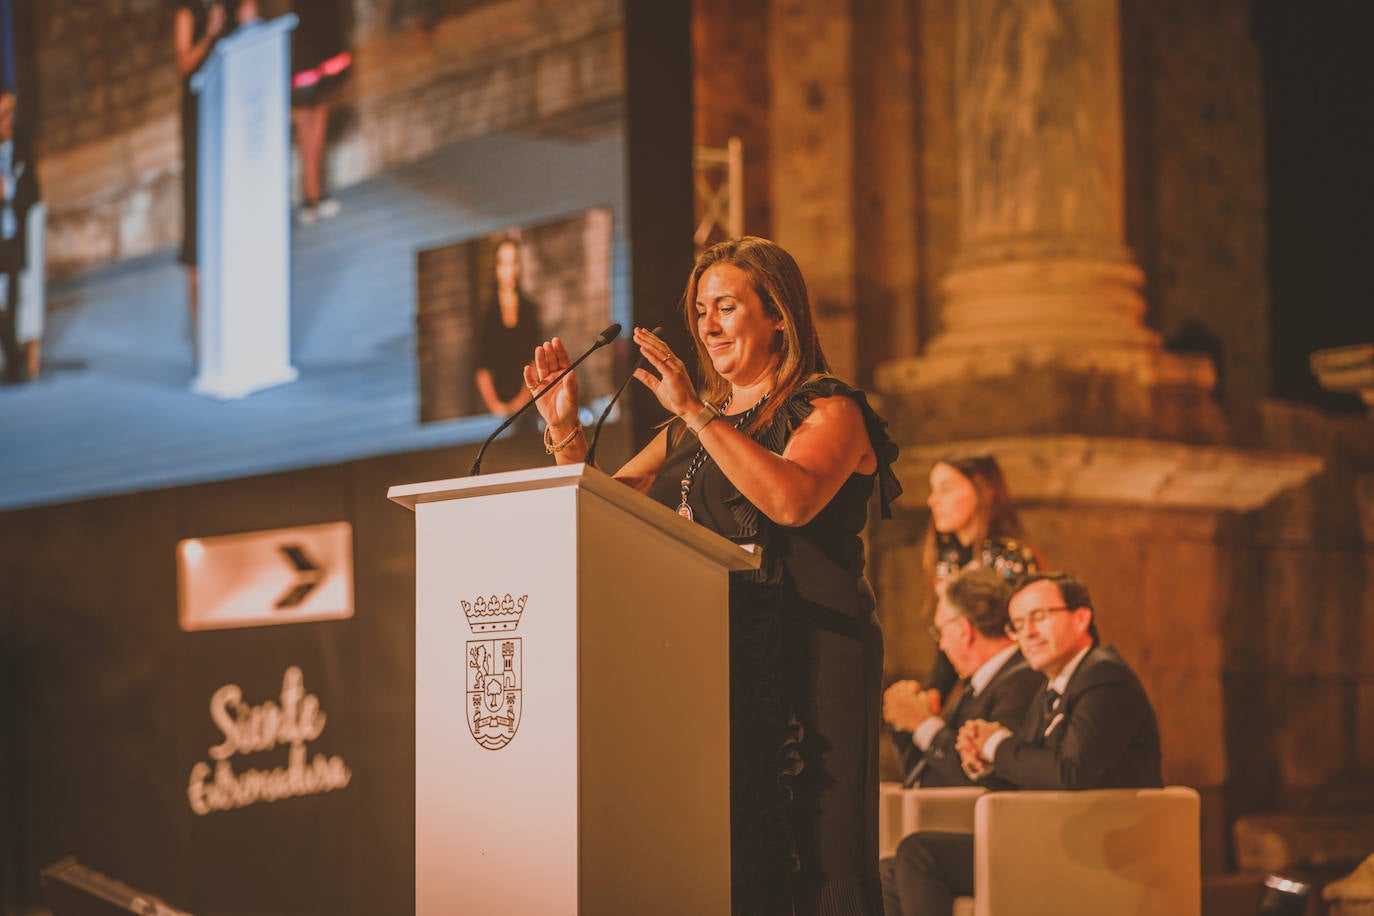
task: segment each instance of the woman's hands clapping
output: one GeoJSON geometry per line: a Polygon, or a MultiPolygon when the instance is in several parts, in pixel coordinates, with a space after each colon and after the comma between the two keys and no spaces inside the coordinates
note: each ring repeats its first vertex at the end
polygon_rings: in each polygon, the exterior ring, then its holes
{"type": "Polygon", "coordinates": [[[634,328],[634,340],[643,356],[657,372],[657,377],[647,369],[637,368],[633,375],[652,392],[663,407],[671,413],[683,419],[695,416],[702,410],[704,403],[698,395],[686,366],[663,340],[648,330],[641,328],[634,328]]]}
{"type": "MultiPolygon", "coordinates": [[[[560,438],[572,430],[578,424],[579,391],[575,373],[569,373],[558,385],[556,390],[549,392],[536,402],[536,408],[555,436],[560,438]]],[[[535,349],[533,361],[524,367],[524,381],[532,396],[536,396],[572,363],[561,339],[556,337],[535,349]]]]}

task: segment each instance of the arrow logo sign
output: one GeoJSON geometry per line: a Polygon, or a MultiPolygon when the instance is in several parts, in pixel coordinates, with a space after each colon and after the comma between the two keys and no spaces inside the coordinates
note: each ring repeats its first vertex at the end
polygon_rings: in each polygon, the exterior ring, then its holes
{"type": "Polygon", "coordinates": [[[280,550],[297,571],[297,580],[293,586],[276,601],[275,608],[279,610],[294,608],[301,604],[311,592],[315,590],[325,574],[308,557],[303,546],[299,544],[281,545],[280,550]]]}
{"type": "Polygon", "coordinates": [[[353,613],[352,527],[345,521],[325,524],[183,540],[177,546],[180,626],[187,631],[235,627],[256,626],[350,618],[353,613]]]}

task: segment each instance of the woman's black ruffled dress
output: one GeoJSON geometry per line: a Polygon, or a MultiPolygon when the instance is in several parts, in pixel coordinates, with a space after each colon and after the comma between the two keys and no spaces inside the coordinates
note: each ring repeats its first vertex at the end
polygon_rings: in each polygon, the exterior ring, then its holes
{"type": "MultiPolygon", "coordinates": [[[[776,525],[740,495],[710,460],[695,474],[689,500],[696,521],[737,542],[761,545],[764,564],[758,572],[733,575],[730,590],[730,653],[732,894],[735,914],[865,914],[881,912],[877,873],[878,752],[883,647],[872,593],[864,576],[864,548],[860,538],[876,479],[884,517],[901,488],[891,470],[898,449],[861,392],[830,376],[817,376],[801,387],[754,438],[777,454],[810,411],[814,397],[849,396],[861,407],[880,468],[875,475],[852,475],[831,502],[810,523],[793,529],[776,525]]],[[[667,460],[648,494],[675,509],[680,501],[679,481],[700,445],[678,420],[669,427],[667,460]]]]}

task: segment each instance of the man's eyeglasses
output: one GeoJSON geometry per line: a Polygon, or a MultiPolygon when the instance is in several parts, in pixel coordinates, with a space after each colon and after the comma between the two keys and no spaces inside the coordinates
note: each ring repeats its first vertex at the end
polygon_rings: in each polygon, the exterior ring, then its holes
{"type": "Polygon", "coordinates": [[[944,629],[961,618],[956,616],[946,621],[942,624],[934,624],[928,625],[928,632],[933,640],[937,645],[942,641],[944,629]]]}
{"type": "Polygon", "coordinates": [[[1068,612],[1075,609],[1064,606],[1054,606],[1056,607],[1037,608],[1017,619],[1010,620],[1005,628],[1009,637],[1016,638],[1022,633],[1028,624],[1033,623],[1038,627],[1046,623],[1051,613],[1058,612],[1068,612]]]}

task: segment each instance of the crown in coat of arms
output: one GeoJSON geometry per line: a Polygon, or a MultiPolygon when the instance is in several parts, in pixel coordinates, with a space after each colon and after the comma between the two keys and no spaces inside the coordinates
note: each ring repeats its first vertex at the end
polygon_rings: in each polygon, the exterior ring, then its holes
{"type": "Polygon", "coordinates": [[[516,598],[508,593],[503,596],[492,595],[487,597],[478,596],[472,601],[461,600],[460,602],[472,633],[510,631],[517,628],[527,601],[528,595],[523,595],[516,598]]]}

